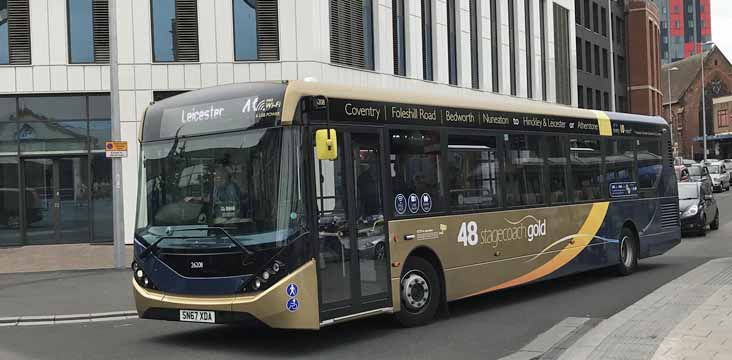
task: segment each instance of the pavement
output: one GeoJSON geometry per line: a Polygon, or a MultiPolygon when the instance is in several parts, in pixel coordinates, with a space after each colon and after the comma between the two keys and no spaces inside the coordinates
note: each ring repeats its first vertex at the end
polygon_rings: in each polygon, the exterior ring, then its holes
{"type": "MultiPolygon", "coordinates": [[[[110,268],[114,267],[114,247],[110,244],[67,244],[65,245],[44,245],[0,248],[0,274],[56,271],[110,268]]],[[[126,246],[126,258],[124,263],[127,267],[131,264],[133,251],[132,246],[126,246]]]]}
{"type": "Polygon", "coordinates": [[[565,351],[560,358],[573,360],[600,359],[669,359],[732,359],[732,258],[720,258],[708,262],[661,287],[632,305],[603,321],[587,332],[565,351]]]}
{"type": "Polygon", "coordinates": [[[90,321],[94,319],[135,316],[136,315],[130,280],[132,275],[130,270],[101,269],[103,270],[88,270],[9,274],[0,274],[0,326],[32,324],[37,325],[76,321],[90,321]]]}

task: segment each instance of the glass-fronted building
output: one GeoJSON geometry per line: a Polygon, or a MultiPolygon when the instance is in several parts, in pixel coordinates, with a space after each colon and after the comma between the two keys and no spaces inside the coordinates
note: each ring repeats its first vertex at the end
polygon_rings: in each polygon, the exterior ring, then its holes
{"type": "Polygon", "coordinates": [[[0,96],[0,246],[72,243],[111,242],[112,224],[111,161],[105,157],[104,144],[111,138],[110,104],[109,94],[85,94],[81,95],[48,95],[0,96]]]}

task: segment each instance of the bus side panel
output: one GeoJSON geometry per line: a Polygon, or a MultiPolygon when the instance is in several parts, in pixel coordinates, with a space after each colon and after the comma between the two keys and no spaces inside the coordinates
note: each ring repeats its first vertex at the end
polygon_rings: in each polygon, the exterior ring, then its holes
{"type": "MultiPolygon", "coordinates": [[[[431,248],[439,257],[445,272],[447,300],[452,300],[535,281],[555,273],[581,254],[586,247],[601,245],[606,242],[599,232],[605,221],[609,202],[555,207],[400,220],[390,222],[390,252],[393,263],[392,270],[392,279],[398,283],[406,257],[417,247],[431,248]]],[[[605,257],[586,258],[584,254],[581,259],[588,261],[588,267],[602,266],[610,260],[605,257]]]]}

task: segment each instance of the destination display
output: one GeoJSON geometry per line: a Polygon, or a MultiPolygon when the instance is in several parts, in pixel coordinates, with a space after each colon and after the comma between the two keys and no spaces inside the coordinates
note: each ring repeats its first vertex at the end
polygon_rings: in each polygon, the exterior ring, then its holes
{"type": "Polygon", "coordinates": [[[199,90],[175,96],[154,104],[147,110],[143,132],[143,138],[147,141],[152,141],[156,139],[195,135],[227,131],[233,131],[276,126],[281,119],[283,98],[286,85],[279,83],[259,83],[255,84],[238,84],[215,88],[199,90]]]}
{"type": "MultiPolygon", "coordinates": [[[[395,103],[387,103],[342,99],[330,99],[328,108],[331,113],[331,120],[351,122],[414,124],[415,125],[461,127],[497,130],[509,130],[572,133],[592,135],[600,135],[600,127],[597,119],[574,118],[536,114],[527,114],[507,112],[440,107],[395,103]]],[[[662,128],[651,125],[623,123],[613,121],[613,136],[651,136],[656,137],[662,134],[662,128]]]]}

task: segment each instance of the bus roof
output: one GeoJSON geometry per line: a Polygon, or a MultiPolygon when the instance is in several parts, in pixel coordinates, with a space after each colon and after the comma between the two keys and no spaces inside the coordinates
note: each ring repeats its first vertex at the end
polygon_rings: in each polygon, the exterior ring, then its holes
{"type": "Polygon", "coordinates": [[[331,84],[314,81],[293,81],[240,83],[206,88],[185,93],[152,104],[147,110],[141,132],[141,139],[152,140],[204,133],[291,124],[295,118],[295,112],[301,99],[308,96],[324,96],[330,99],[344,99],[367,102],[392,103],[443,108],[522,114],[532,114],[568,118],[595,120],[605,116],[611,121],[649,125],[655,127],[667,127],[664,118],[622,113],[603,112],[486,92],[449,87],[439,88],[435,91],[371,88],[331,84]]]}
{"type": "MultiPolygon", "coordinates": [[[[465,89],[450,87],[439,92],[409,89],[394,89],[368,88],[298,80],[289,81],[285,97],[282,121],[291,121],[298,101],[305,96],[325,96],[329,98],[340,98],[379,102],[385,102],[480,110],[490,110],[508,112],[549,115],[576,118],[597,119],[597,112],[593,110],[582,109],[564,105],[487,92],[480,92],[470,89],[465,89]],[[459,95],[454,94],[459,91],[459,95]]],[[[663,117],[611,112],[604,112],[611,120],[667,126],[667,121],[663,117]]]]}

